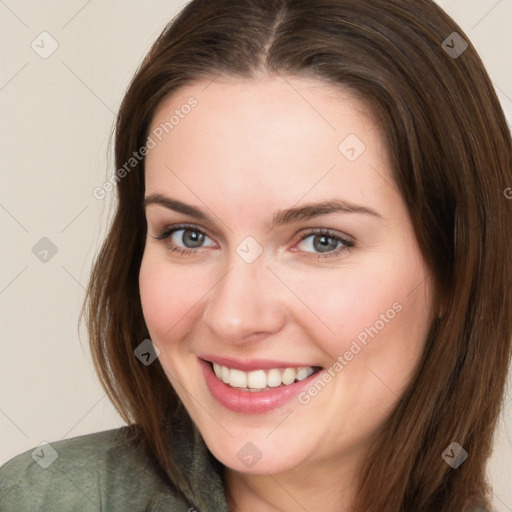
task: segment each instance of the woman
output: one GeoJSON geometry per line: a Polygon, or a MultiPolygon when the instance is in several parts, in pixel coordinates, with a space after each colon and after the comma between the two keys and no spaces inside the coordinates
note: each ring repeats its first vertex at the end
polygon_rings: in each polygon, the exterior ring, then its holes
{"type": "Polygon", "coordinates": [[[49,444],[15,458],[2,468],[2,510],[167,510],[229,511],[319,510],[346,512],[490,510],[485,468],[502,402],[511,351],[512,319],[512,244],[509,233],[512,204],[503,193],[512,181],[510,136],[492,85],[477,54],[459,27],[431,0],[242,0],[238,2],[193,0],[161,34],[132,80],[118,115],[115,146],[117,170],[110,181],[118,189],[117,213],[92,272],[85,309],[96,367],[109,396],[129,427],[49,444]]]}

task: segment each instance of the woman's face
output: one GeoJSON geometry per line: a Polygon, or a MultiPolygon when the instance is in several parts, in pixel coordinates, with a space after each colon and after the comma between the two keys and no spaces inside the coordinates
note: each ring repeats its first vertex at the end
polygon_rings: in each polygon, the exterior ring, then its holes
{"type": "Polygon", "coordinates": [[[153,141],[146,162],[146,209],[148,232],[140,273],[140,291],[144,315],[152,340],[160,351],[159,361],[214,456],[233,470],[251,473],[276,473],[289,470],[335,467],[361,458],[368,443],[399,401],[418,363],[433,315],[431,280],[417,245],[405,204],[395,186],[379,130],[365,105],[349,93],[310,79],[265,77],[252,81],[218,79],[184,87],[158,107],[149,134],[153,141]]]}

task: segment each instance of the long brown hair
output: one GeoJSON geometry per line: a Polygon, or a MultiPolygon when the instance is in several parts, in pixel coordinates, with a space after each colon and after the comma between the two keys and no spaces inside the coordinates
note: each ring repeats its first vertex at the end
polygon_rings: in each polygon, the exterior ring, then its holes
{"type": "MultiPolygon", "coordinates": [[[[128,88],[117,118],[115,141],[116,168],[121,168],[146,142],[155,107],[179,88],[198,80],[212,80],[219,74],[253,79],[259,72],[310,77],[351,91],[371,106],[385,138],[396,183],[404,199],[422,252],[436,286],[440,316],[433,322],[420,364],[400,402],[380,431],[362,469],[353,511],[451,512],[490,508],[485,468],[502,405],[511,353],[512,321],[512,203],[503,191],[512,185],[512,154],[510,134],[493,86],[475,49],[458,25],[430,0],[193,0],[163,31],[143,61],[128,88]],[[440,455],[454,441],[470,456],[455,470],[440,455]]],[[[187,485],[175,464],[163,430],[170,414],[188,416],[158,362],[145,367],[134,356],[133,349],[149,336],[142,313],[138,285],[138,275],[146,237],[144,206],[144,158],[117,182],[117,207],[109,232],[94,265],[82,314],[86,316],[94,362],[103,386],[122,417],[130,423],[172,481],[182,488],[187,485]]]]}

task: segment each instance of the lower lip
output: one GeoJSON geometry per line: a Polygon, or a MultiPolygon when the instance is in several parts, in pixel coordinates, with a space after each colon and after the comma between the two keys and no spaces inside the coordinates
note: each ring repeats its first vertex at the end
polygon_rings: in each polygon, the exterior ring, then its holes
{"type": "Polygon", "coordinates": [[[301,381],[289,385],[283,386],[267,391],[260,391],[256,392],[242,391],[226,384],[216,376],[210,364],[203,360],[198,358],[199,364],[203,373],[207,386],[212,396],[222,405],[228,409],[236,412],[248,414],[261,414],[278,408],[298,395],[302,390],[310,385],[312,380],[318,376],[318,372],[301,381]]]}

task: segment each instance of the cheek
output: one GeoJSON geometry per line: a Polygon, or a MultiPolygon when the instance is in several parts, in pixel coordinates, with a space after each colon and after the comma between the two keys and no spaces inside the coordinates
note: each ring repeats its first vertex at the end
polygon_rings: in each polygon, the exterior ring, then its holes
{"type": "Polygon", "coordinates": [[[139,277],[139,284],[142,307],[145,320],[152,339],[156,344],[161,346],[170,338],[175,339],[178,332],[183,329],[193,315],[194,306],[206,292],[205,288],[204,279],[195,279],[193,273],[176,270],[176,266],[171,265],[162,258],[151,251],[146,251],[142,259],[139,277]]]}
{"type": "Polygon", "coordinates": [[[388,266],[383,259],[370,265],[345,269],[333,280],[333,273],[317,273],[314,280],[298,281],[294,290],[298,296],[306,298],[305,302],[314,314],[309,313],[300,320],[312,339],[333,359],[343,356],[346,363],[346,369],[355,376],[357,372],[362,381],[368,377],[368,369],[375,369],[375,373],[381,372],[391,381],[406,380],[413,369],[422,351],[431,321],[431,293],[428,281],[423,279],[427,273],[423,265],[412,259],[401,261],[397,258],[391,258],[388,266]]]}
{"type": "Polygon", "coordinates": [[[429,290],[426,282],[411,292],[418,283],[414,265],[409,264],[409,273],[396,271],[379,274],[363,273],[358,275],[354,272],[338,282],[331,281],[332,294],[322,293],[310,285],[308,299],[317,301],[317,314],[322,315],[324,322],[335,329],[335,335],[319,336],[317,326],[315,340],[331,358],[330,369],[334,378],[329,385],[329,390],[324,396],[328,404],[335,400],[340,405],[332,410],[332,423],[336,422],[335,416],[346,414],[343,428],[347,436],[370,434],[373,428],[377,428],[393,409],[409,383],[420,359],[431,319],[430,315],[429,290]]]}
{"type": "Polygon", "coordinates": [[[392,319],[373,338],[369,336],[364,362],[365,366],[375,378],[374,385],[380,388],[383,393],[391,392],[394,396],[399,396],[403,393],[419,363],[433,318],[431,314],[432,305],[429,287],[425,284],[412,291],[404,291],[399,299],[400,309],[392,319]]]}

